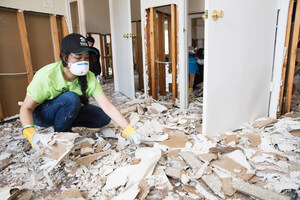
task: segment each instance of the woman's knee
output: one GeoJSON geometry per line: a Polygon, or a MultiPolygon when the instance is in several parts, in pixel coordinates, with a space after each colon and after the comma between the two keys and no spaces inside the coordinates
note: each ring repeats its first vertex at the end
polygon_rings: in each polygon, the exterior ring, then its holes
{"type": "Polygon", "coordinates": [[[74,92],[65,92],[60,95],[61,100],[63,103],[65,105],[70,107],[70,109],[76,109],[81,107],[81,103],[79,95],[74,92]]]}

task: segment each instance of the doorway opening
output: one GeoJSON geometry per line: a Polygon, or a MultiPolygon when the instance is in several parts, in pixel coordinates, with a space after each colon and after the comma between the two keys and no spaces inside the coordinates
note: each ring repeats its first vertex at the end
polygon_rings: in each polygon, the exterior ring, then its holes
{"type": "Polygon", "coordinates": [[[149,89],[148,94],[150,96],[154,99],[158,99],[158,95],[165,96],[171,93],[173,104],[178,97],[177,69],[179,44],[178,41],[178,14],[177,5],[173,4],[165,6],[148,8],[146,11],[147,23],[145,29],[145,34],[146,44],[145,48],[146,56],[146,65],[148,80],[148,85],[149,89]]]}

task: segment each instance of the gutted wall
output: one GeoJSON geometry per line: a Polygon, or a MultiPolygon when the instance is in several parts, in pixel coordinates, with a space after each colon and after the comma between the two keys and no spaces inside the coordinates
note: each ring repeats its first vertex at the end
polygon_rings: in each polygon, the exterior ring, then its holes
{"type": "Polygon", "coordinates": [[[109,34],[110,32],[110,24],[109,9],[109,5],[108,0],[87,0],[89,1],[85,1],[85,6],[84,4],[85,9],[85,13],[86,27],[87,32],[91,32],[105,34],[109,34]]]}
{"type": "Polygon", "coordinates": [[[20,9],[26,11],[32,11],[41,13],[45,13],[61,15],[66,15],[66,5],[64,0],[0,0],[0,6],[17,9],[20,9]]]}

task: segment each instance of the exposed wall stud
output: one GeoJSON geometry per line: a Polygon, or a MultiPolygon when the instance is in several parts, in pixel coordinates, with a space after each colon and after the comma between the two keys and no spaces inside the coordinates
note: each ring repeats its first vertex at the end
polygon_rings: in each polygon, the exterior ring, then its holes
{"type": "Polygon", "coordinates": [[[26,26],[25,22],[24,15],[23,11],[18,11],[17,14],[18,25],[20,33],[21,40],[23,53],[24,57],[25,65],[27,73],[27,78],[29,84],[33,78],[33,72],[31,56],[30,52],[28,39],[27,34],[26,26]]]}
{"type": "Polygon", "coordinates": [[[284,61],[282,71],[282,83],[280,91],[279,106],[278,113],[277,111],[277,116],[278,118],[281,114],[285,114],[281,112],[283,111],[283,107],[282,109],[283,98],[286,78],[286,71],[288,58],[289,46],[290,39],[291,25],[293,10],[294,5],[294,1],[290,1],[288,15],[286,31],[285,43],[284,45],[286,49],[286,51],[284,57],[284,61]]]}
{"type": "Polygon", "coordinates": [[[64,37],[69,34],[69,31],[68,26],[66,20],[64,16],[61,16],[60,21],[61,19],[62,31],[62,37],[64,37]]]}
{"type": "Polygon", "coordinates": [[[151,72],[152,90],[152,97],[153,99],[157,99],[158,98],[157,89],[157,84],[155,79],[156,75],[155,65],[156,51],[157,50],[155,40],[155,27],[156,15],[156,11],[154,8],[150,8],[150,43],[151,67],[151,72]]]}
{"type": "Polygon", "coordinates": [[[105,57],[104,55],[105,61],[105,65],[106,77],[109,77],[109,59],[108,52],[107,39],[107,35],[104,35],[104,46],[105,44],[104,48],[105,54],[104,52],[105,57]]]}
{"type": "Polygon", "coordinates": [[[171,4],[171,45],[172,47],[171,51],[172,57],[171,55],[172,63],[172,100],[174,104],[176,100],[176,95],[177,91],[176,87],[176,83],[177,69],[176,71],[177,63],[177,35],[176,20],[177,22],[176,16],[177,12],[176,11],[176,6],[175,4],[171,4]]]}
{"type": "Polygon", "coordinates": [[[0,121],[3,121],[4,119],[4,117],[1,103],[0,101],[0,121]]]}
{"type": "Polygon", "coordinates": [[[300,1],[297,1],[295,17],[294,25],[293,29],[291,45],[291,49],[288,63],[289,63],[287,71],[287,78],[288,76],[287,82],[286,97],[285,101],[284,112],[290,112],[292,95],[293,85],[295,68],[296,56],[297,52],[297,48],[299,37],[300,17],[300,1]]]}
{"type": "Polygon", "coordinates": [[[141,32],[141,23],[142,22],[138,21],[136,23],[136,34],[135,45],[135,49],[136,67],[138,72],[139,80],[139,87],[140,91],[144,86],[143,81],[143,74],[142,57],[142,49],[141,32]]]}
{"type": "Polygon", "coordinates": [[[55,60],[57,63],[60,59],[60,49],[58,33],[57,24],[56,15],[52,14],[50,16],[50,21],[51,31],[53,47],[55,60]]]}
{"type": "Polygon", "coordinates": [[[104,36],[100,34],[100,38],[99,36],[100,40],[100,47],[101,61],[101,69],[103,77],[106,77],[106,72],[104,62],[104,57],[103,42],[103,38],[104,36]]]}
{"type": "Polygon", "coordinates": [[[113,72],[114,71],[113,69],[113,65],[112,50],[112,45],[111,34],[108,34],[109,38],[110,38],[109,49],[109,57],[111,62],[110,63],[110,64],[112,71],[112,77],[114,73],[113,72]]]}
{"type": "MultiPolygon", "coordinates": [[[[157,25],[158,33],[158,42],[159,46],[158,51],[158,61],[161,62],[165,62],[165,37],[164,30],[165,14],[161,12],[158,12],[158,27],[157,25]]],[[[165,69],[165,65],[164,63],[161,63],[157,64],[159,67],[159,94],[165,96],[166,94],[166,78],[165,69]]]]}

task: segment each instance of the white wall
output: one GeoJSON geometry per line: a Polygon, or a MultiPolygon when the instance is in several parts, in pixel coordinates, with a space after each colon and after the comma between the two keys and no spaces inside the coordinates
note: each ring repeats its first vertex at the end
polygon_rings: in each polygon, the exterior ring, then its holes
{"type": "Polygon", "coordinates": [[[54,14],[61,15],[65,15],[67,14],[66,5],[64,0],[0,0],[0,6],[17,9],[20,9],[26,11],[31,11],[43,13],[54,14]],[[48,4],[44,6],[44,2],[48,2],[48,4]]]}
{"type": "Polygon", "coordinates": [[[86,0],[85,2],[84,0],[86,28],[87,32],[93,32],[105,34],[111,33],[110,30],[110,22],[109,9],[109,5],[108,0],[86,0]]]}

